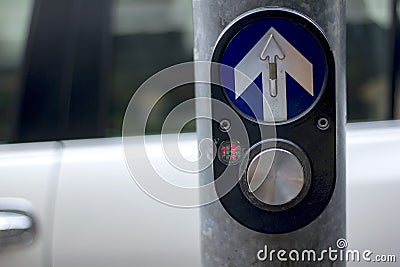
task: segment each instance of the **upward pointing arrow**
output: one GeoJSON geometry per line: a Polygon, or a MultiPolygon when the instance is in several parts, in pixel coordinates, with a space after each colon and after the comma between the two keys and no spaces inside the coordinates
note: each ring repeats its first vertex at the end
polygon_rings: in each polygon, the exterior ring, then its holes
{"type": "Polygon", "coordinates": [[[266,45],[260,56],[260,59],[268,61],[269,65],[269,92],[272,98],[273,97],[277,97],[278,92],[277,83],[277,67],[276,60],[278,59],[283,60],[285,56],[275,39],[273,34],[270,34],[270,36],[266,45]]]}
{"type": "Polygon", "coordinates": [[[268,41],[260,56],[260,59],[263,60],[268,60],[270,64],[271,63],[275,63],[276,62],[276,58],[278,58],[282,60],[285,56],[281,49],[279,45],[276,41],[273,34],[270,34],[268,41]]]}
{"type": "Polygon", "coordinates": [[[286,73],[296,80],[310,95],[314,96],[313,79],[313,65],[275,29],[272,26],[268,31],[246,55],[235,68],[235,99],[239,98],[255,79],[261,74],[263,78],[263,120],[269,122],[287,121],[286,79],[286,73]]]}

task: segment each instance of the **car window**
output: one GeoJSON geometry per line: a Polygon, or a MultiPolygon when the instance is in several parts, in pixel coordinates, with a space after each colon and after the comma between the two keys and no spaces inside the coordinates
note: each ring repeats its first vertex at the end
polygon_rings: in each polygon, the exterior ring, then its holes
{"type": "Polygon", "coordinates": [[[18,101],[21,69],[22,65],[24,52],[30,25],[33,5],[33,0],[2,0],[0,3],[0,115],[0,143],[9,141],[11,139],[16,116],[18,101]]]}
{"type": "Polygon", "coordinates": [[[395,57],[395,51],[400,48],[395,46],[395,35],[398,22],[393,16],[393,0],[383,0],[379,1],[371,0],[351,0],[347,2],[347,81],[348,103],[348,118],[350,122],[357,121],[367,121],[382,120],[398,118],[397,110],[399,101],[394,101],[395,106],[392,108],[392,102],[397,84],[393,84],[393,71],[398,68],[399,62],[395,57]]]}
{"type": "MultiPolygon", "coordinates": [[[[122,120],[129,101],[136,89],[148,78],[167,67],[184,62],[193,61],[193,38],[192,5],[190,0],[155,0],[151,1],[139,0],[114,0],[112,34],[113,49],[112,58],[112,82],[107,135],[116,136],[121,134],[122,120]]],[[[155,105],[147,124],[146,132],[151,135],[160,133],[162,123],[170,111],[177,105],[183,101],[194,97],[194,87],[189,85],[177,88],[165,96],[155,105]]],[[[196,130],[193,122],[185,128],[188,132],[196,130]]],[[[152,100],[152,92],[148,92],[149,99],[143,99],[144,102],[152,100]]],[[[194,107],[185,111],[194,115],[194,107]]],[[[140,134],[140,128],[136,133],[140,134]]]]}

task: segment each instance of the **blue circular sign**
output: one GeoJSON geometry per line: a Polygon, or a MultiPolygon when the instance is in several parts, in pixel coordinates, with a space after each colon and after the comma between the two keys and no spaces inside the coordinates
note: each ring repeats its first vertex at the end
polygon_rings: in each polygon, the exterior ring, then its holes
{"type": "Polygon", "coordinates": [[[220,78],[227,97],[233,105],[245,115],[260,122],[271,123],[282,123],[296,119],[309,111],[318,100],[324,87],[327,71],[327,63],[323,48],[315,35],[304,25],[288,17],[273,17],[267,16],[248,19],[248,16],[243,16],[231,24],[225,32],[225,44],[220,53],[219,62],[235,69],[221,68],[220,78]]]}

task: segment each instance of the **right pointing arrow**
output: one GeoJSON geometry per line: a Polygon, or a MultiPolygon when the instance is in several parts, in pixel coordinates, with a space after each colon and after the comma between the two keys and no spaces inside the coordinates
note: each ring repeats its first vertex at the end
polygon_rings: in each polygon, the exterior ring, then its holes
{"type": "Polygon", "coordinates": [[[275,29],[272,27],[268,31],[247,54],[239,63],[235,68],[235,95],[236,99],[240,97],[255,79],[262,73],[263,79],[263,120],[269,122],[279,122],[287,120],[286,80],[286,72],[301,85],[310,95],[314,96],[313,79],[313,65],[275,29]],[[244,73],[248,78],[243,76],[244,73]]]}

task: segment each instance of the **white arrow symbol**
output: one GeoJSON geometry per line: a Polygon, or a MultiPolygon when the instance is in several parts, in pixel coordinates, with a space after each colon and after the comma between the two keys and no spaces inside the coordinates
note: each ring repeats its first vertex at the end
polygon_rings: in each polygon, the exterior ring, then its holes
{"type": "Polygon", "coordinates": [[[277,31],[272,27],[257,43],[239,63],[235,68],[235,95],[236,99],[241,96],[253,81],[262,73],[263,85],[263,120],[269,122],[279,122],[287,120],[286,80],[286,72],[301,85],[310,95],[314,96],[313,81],[313,65],[294,47],[277,31]]]}

